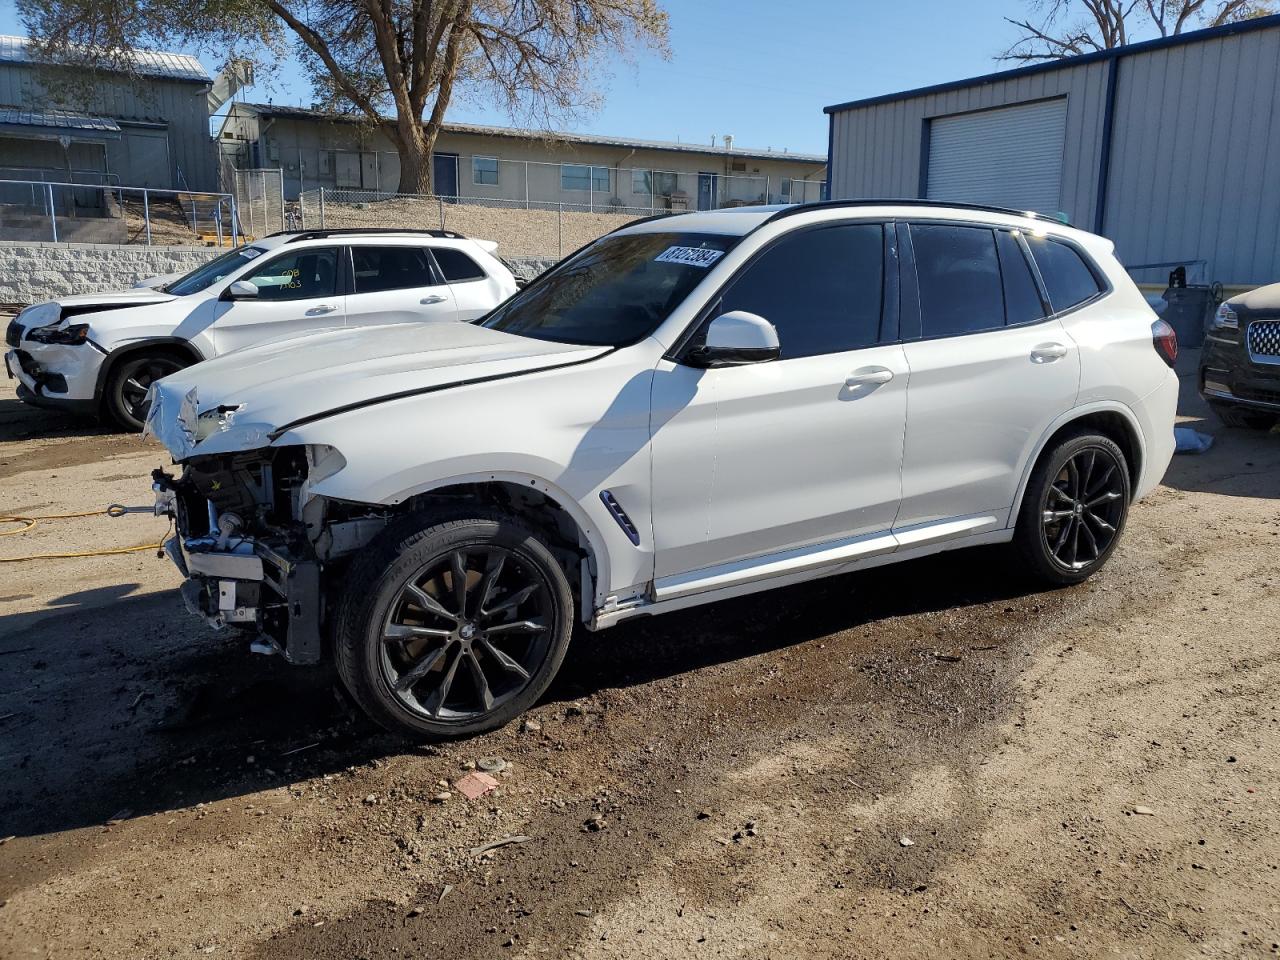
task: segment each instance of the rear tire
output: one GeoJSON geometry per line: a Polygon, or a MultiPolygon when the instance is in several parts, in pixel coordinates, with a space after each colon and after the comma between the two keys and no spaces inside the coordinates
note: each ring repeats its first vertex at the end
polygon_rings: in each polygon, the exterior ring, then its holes
{"type": "Polygon", "coordinates": [[[120,361],[112,372],[107,384],[104,399],[105,411],[114,422],[125,429],[136,432],[142,430],[149,407],[146,398],[151,383],[188,366],[187,361],[172,353],[158,352],[134,354],[120,361]]]}
{"type": "Polygon", "coordinates": [[[387,729],[418,740],[469,736],[500,727],[533,705],[548,687],[563,661],[572,632],[574,601],[565,573],[542,539],[519,520],[504,513],[477,508],[451,517],[412,515],[391,526],[363,550],[349,572],[337,620],[335,659],[342,681],[361,708],[387,729]]]}
{"type": "Polygon", "coordinates": [[[1114,549],[1126,522],[1131,493],[1128,465],[1120,448],[1112,439],[1084,428],[1066,435],[1043,453],[1033,470],[1020,510],[1014,543],[1028,573],[1039,584],[1062,586],[1080,583],[1101,569],[1114,549]]]}
{"type": "Polygon", "coordinates": [[[1222,403],[1210,403],[1211,408],[1226,427],[1251,429],[1261,431],[1268,431],[1274,427],[1277,421],[1277,416],[1268,412],[1222,403]]]}

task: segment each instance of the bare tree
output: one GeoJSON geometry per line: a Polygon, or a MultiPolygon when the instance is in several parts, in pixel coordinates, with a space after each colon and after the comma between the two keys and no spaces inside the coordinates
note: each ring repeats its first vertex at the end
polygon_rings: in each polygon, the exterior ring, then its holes
{"type": "Polygon", "coordinates": [[[400,156],[400,192],[431,193],[431,155],[449,105],[460,95],[504,108],[510,115],[543,124],[573,116],[599,103],[598,80],[607,73],[608,58],[630,58],[637,49],[669,55],[667,15],[657,0],[18,0],[20,14],[31,35],[57,61],[94,70],[133,70],[132,47],[184,45],[257,60],[259,76],[270,75],[269,63],[286,54],[290,41],[301,57],[320,100],[328,107],[382,125],[386,110],[395,118],[387,128],[400,156]]]}
{"type": "Polygon", "coordinates": [[[1274,5],[1264,0],[1103,0],[1029,0],[1030,16],[1025,19],[1006,18],[1023,35],[997,59],[1027,62],[1053,60],[1122,46],[1154,31],[1163,36],[1177,35],[1185,30],[1211,27],[1273,13],[1274,5]]]}

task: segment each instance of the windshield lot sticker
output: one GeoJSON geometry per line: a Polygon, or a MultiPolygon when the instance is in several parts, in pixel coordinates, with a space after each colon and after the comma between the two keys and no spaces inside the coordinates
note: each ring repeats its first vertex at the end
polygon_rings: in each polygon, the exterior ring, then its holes
{"type": "Polygon", "coordinates": [[[721,250],[676,246],[672,246],[656,257],[655,262],[675,263],[707,269],[724,254],[721,250]]]}

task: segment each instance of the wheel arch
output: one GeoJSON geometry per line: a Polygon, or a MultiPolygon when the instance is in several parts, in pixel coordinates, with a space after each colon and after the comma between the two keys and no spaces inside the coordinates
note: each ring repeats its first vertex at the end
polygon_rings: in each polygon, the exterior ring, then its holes
{"type": "Polygon", "coordinates": [[[206,359],[190,341],[179,337],[153,337],[129,342],[113,349],[104,360],[99,369],[95,389],[94,403],[100,407],[104,400],[106,387],[119,364],[131,357],[150,352],[161,352],[180,355],[189,360],[191,366],[206,359]]]}
{"type": "Polygon", "coordinates": [[[1059,438],[1069,431],[1087,426],[1112,439],[1124,454],[1129,475],[1131,491],[1138,489],[1146,454],[1146,443],[1137,419],[1132,410],[1125,405],[1113,402],[1101,402],[1075,408],[1053,422],[1044,432],[1023,467],[1016,497],[1009,517],[1008,526],[1016,525],[1023,499],[1033,471],[1045,452],[1053,448],[1059,438]]]}
{"type": "Polygon", "coordinates": [[[590,622],[603,587],[610,582],[610,558],[607,546],[599,528],[577,500],[556,485],[537,476],[511,472],[488,472],[441,479],[398,498],[412,509],[427,509],[436,505],[452,505],[468,501],[498,506],[528,523],[537,531],[547,535],[550,545],[564,564],[566,555],[571,553],[578,557],[577,569],[565,569],[578,604],[581,621],[590,622]]]}

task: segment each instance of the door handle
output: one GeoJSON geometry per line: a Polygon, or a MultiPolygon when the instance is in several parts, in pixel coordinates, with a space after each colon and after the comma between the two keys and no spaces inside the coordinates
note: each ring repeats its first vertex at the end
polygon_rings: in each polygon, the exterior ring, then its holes
{"type": "Polygon", "coordinates": [[[1047,363],[1055,361],[1065,356],[1068,351],[1065,345],[1055,342],[1049,342],[1036,345],[1031,352],[1030,358],[1033,363],[1047,363]]]}
{"type": "Polygon", "coordinates": [[[339,308],[335,305],[327,304],[315,305],[307,312],[311,314],[325,314],[333,312],[339,308]]]}
{"type": "Polygon", "coordinates": [[[873,384],[882,384],[890,382],[894,377],[894,373],[886,367],[869,367],[854,371],[845,381],[846,386],[851,387],[873,384]]]}
{"type": "Polygon", "coordinates": [[[430,305],[445,302],[448,298],[442,295],[431,295],[421,299],[420,303],[424,305],[430,305]]]}

